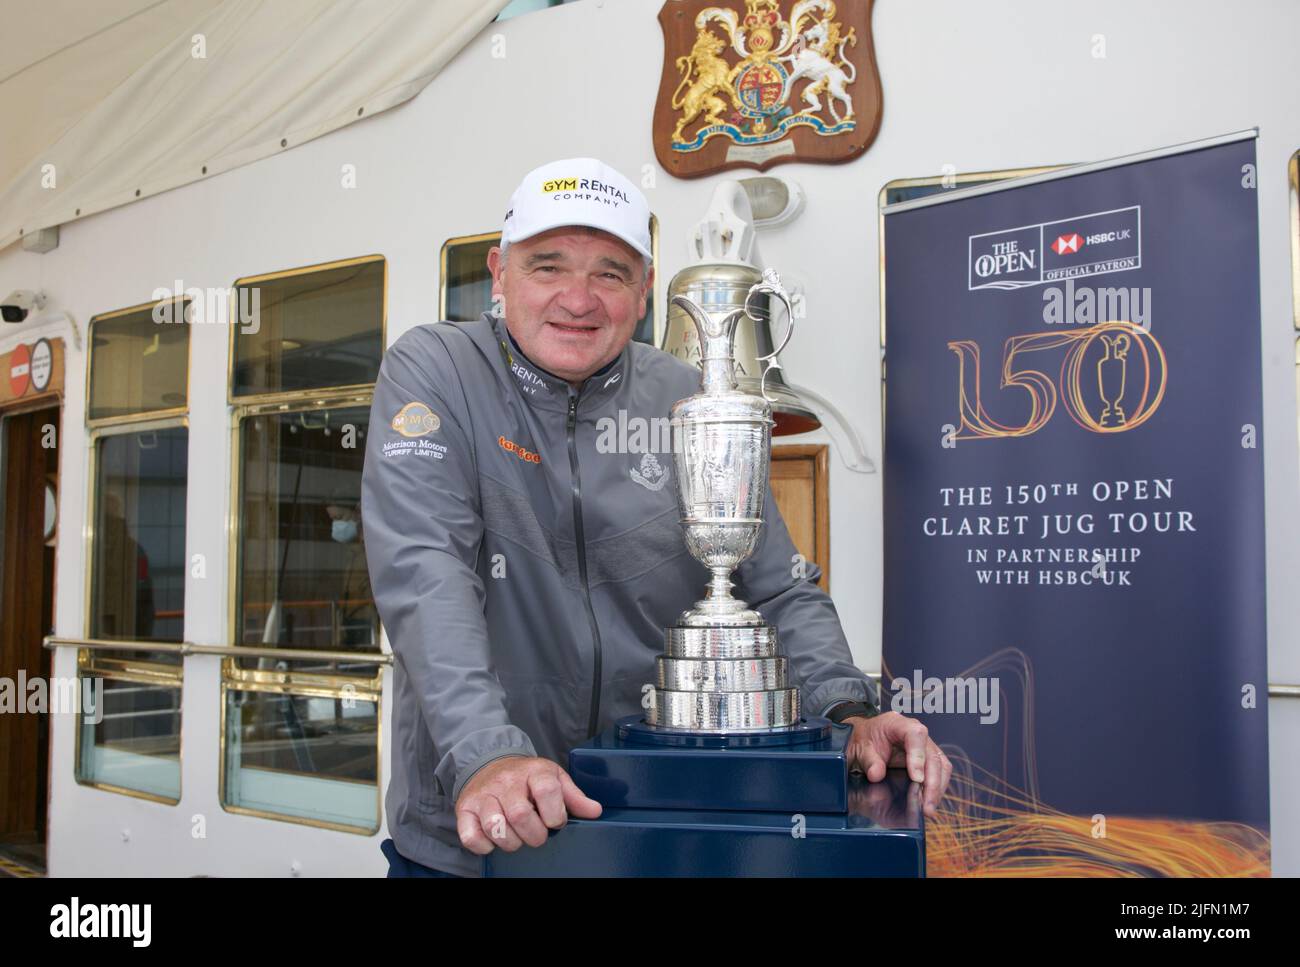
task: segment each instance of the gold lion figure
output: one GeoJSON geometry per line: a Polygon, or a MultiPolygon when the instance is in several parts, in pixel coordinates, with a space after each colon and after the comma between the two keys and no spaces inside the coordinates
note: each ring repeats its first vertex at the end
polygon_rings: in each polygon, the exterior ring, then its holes
{"type": "Polygon", "coordinates": [[[706,30],[700,30],[690,55],[677,58],[676,67],[684,74],[672,98],[671,108],[684,111],[676,124],[672,139],[679,142],[684,139],[684,128],[703,113],[705,125],[722,124],[723,120],[720,114],[728,106],[715,92],[725,92],[733,105],[740,108],[733,85],[734,77],[740,66],[732,68],[719,56],[727,44],[706,30]],[[680,98],[682,89],[690,83],[692,73],[698,78],[680,98]]]}

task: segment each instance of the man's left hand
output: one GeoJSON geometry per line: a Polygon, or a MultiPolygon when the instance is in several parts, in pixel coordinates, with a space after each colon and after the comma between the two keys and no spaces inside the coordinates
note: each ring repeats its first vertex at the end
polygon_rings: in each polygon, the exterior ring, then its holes
{"type": "Polygon", "coordinates": [[[864,772],[870,782],[879,782],[884,779],[888,768],[905,766],[911,779],[924,785],[923,810],[928,817],[937,818],[937,807],[944,794],[952,773],[951,763],[935,743],[929,739],[926,725],[891,710],[872,717],[850,716],[843,721],[854,729],[847,748],[850,769],[864,772]]]}

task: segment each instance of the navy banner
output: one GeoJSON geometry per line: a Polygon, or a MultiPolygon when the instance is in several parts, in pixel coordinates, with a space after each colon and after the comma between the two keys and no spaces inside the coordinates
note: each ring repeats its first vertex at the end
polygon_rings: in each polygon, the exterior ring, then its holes
{"type": "Polygon", "coordinates": [[[956,763],[952,797],[929,833],[930,871],[951,874],[1269,875],[1263,456],[1255,138],[1243,137],[1003,185],[986,193],[885,209],[885,281],[884,688],[894,709],[920,718],[956,763]]]}

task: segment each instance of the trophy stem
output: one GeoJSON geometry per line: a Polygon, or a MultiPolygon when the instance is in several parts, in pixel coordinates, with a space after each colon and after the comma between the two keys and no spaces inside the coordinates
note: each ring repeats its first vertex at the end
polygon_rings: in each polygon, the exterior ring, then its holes
{"type": "Polygon", "coordinates": [[[712,576],[706,592],[706,600],[719,603],[732,598],[731,590],[734,585],[730,578],[732,571],[731,567],[721,566],[713,566],[712,571],[712,576]]]}

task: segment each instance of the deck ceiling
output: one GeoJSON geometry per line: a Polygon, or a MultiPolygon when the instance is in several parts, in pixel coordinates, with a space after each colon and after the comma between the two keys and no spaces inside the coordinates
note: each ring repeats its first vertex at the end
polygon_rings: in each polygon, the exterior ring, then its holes
{"type": "Polygon", "coordinates": [[[506,0],[23,0],[0,0],[0,249],[37,229],[70,221],[243,165],[386,110],[412,97],[505,6],[506,0]],[[195,57],[194,35],[203,35],[204,57],[195,57]]]}

